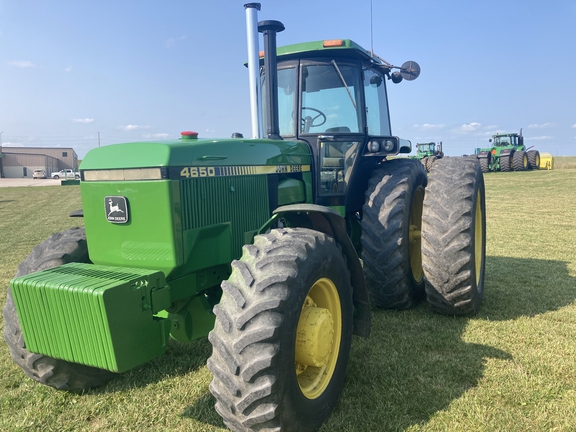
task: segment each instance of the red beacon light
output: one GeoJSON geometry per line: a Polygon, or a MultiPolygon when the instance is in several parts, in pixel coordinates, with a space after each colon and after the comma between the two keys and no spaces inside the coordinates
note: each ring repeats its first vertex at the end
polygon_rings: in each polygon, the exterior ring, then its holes
{"type": "Polygon", "coordinates": [[[198,139],[198,132],[190,131],[184,131],[182,132],[181,133],[181,138],[184,140],[198,139]]]}

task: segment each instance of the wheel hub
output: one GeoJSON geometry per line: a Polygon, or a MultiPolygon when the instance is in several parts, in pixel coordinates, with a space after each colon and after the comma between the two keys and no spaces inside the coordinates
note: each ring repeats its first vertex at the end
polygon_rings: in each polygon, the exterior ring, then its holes
{"type": "Polygon", "coordinates": [[[302,310],[297,330],[295,359],[298,364],[307,366],[320,367],[324,366],[327,362],[331,354],[334,336],[334,323],[330,311],[325,308],[317,307],[311,299],[307,298],[302,310]]]}

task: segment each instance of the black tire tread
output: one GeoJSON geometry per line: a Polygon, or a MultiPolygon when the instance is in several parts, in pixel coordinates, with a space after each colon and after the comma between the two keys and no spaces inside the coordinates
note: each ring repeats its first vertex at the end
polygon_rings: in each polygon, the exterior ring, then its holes
{"type": "Polygon", "coordinates": [[[512,156],[501,156],[500,159],[500,170],[505,172],[509,172],[512,171],[512,167],[510,157],[514,157],[512,156]]]}
{"type": "Polygon", "coordinates": [[[539,157],[540,155],[538,150],[529,150],[527,153],[529,166],[531,170],[532,169],[538,170],[540,166],[539,160],[540,158],[539,157]]]}
{"type": "Polygon", "coordinates": [[[425,186],[427,181],[426,174],[422,164],[413,159],[391,160],[375,170],[369,182],[362,217],[362,256],[367,286],[375,305],[383,308],[396,309],[405,309],[415,306],[423,296],[423,286],[417,287],[413,286],[411,272],[405,221],[410,210],[410,190],[417,185],[425,186]]]}
{"type": "MultiPolygon", "coordinates": [[[[429,306],[436,312],[448,315],[467,315],[476,313],[480,307],[483,291],[483,268],[485,260],[485,229],[483,236],[484,240],[480,288],[476,286],[476,278],[474,270],[474,205],[477,192],[480,188],[482,202],[484,198],[483,177],[478,163],[470,160],[440,160],[430,174],[429,183],[424,201],[422,236],[422,257],[426,283],[426,293],[429,306]]],[[[477,203],[484,209],[484,203],[477,203]]]]}
{"type": "Polygon", "coordinates": [[[479,161],[482,172],[485,173],[489,172],[489,161],[487,157],[485,158],[479,158],[479,161]]]}
{"type": "Polygon", "coordinates": [[[277,378],[287,372],[279,369],[281,336],[290,330],[282,327],[289,302],[293,302],[288,284],[299,277],[299,266],[309,258],[314,250],[338,253],[345,260],[340,248],[331,236],[304,228],[284,228],[273,230],[266,234],[256,236],[253,244],[244,246],[241,260],[232,262],[232,276],[222,285],[226,287],[220,303],[214,307],[217,322],[208,337],[213,346],[213,352],[207,363],[208,369],[214,374],[209,388],[216,400],[215,407],[227,427],[234,431],[262,430],[271,431],[282,431],[285,414],[280,412],[282,392],[277,378]]]}
{"type": "Polygon", "coordinates": [[[524,166],[524,159],[526,156],[526,152],[522,150],[518,151],[516,151],[513,156],[512,163],[512,167],[514,171],[524,171],[527,169],[528,165],[524,166]]]}

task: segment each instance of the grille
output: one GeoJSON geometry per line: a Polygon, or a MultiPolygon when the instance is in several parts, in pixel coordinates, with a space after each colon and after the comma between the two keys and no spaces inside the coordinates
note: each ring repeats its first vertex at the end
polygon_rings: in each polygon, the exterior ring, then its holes
{"type": "Polygon", "coordinates": [[[194,178],[182,180],[181,185],[182,220],[184,231],[222,223],[230,222],[232,226],[232,248],[234,256],[239,256],[241,249],[245,242],[244,234],[259,229],[268,219],[270,214],[268,197],[267,176],[263,175],[248,175],[244,176],[194,178]]]}

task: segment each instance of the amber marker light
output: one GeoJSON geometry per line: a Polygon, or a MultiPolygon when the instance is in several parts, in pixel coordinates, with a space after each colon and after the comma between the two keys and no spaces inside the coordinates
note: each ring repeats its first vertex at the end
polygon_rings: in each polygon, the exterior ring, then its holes
{"type": "Polygon", "coordinates": [[[339,39],[341,40],[327,40],[323,42],[323,47],[339,47],[344,45],[344,44],[343,40],[339,39]]]}

